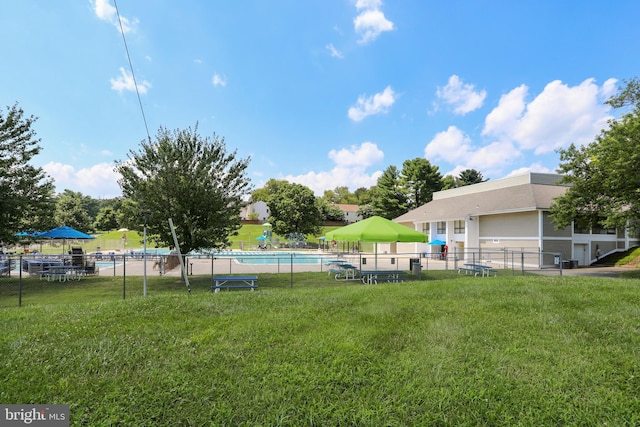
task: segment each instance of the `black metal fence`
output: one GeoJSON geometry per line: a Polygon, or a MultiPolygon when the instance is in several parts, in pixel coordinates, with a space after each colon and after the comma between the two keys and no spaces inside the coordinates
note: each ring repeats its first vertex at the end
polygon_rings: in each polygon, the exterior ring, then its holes
{"type": "MultiPolygon", "coordinates": [[[[327,271],[333,261],[347,261],[361,269],[382,269],[415,270],[414,264],[419,264],[421,271],[438,270],[456,270],[466,264],[480,264],[517,274],[545,271],[562,275],[563,269],[578,267],[577,261],[564,259],[561,253],[509,249],[495,250],[469,249],[464,251],[407,253],[382,253],[307,251],[244,251],[204,252],[186,255],[183,259],[187,275],[240,274],[250,272],[254,273],[317,272],[327,271]]],[[[70,272],[78,275],[141,276],[182,275],[177,254],[152,250],[145,255],[141,252],[117,253],[45,255],[38,254],[5,255],[0,257],[0,276],[19,277],[38,277],[56,266],[67,266],[70,272]]]]}

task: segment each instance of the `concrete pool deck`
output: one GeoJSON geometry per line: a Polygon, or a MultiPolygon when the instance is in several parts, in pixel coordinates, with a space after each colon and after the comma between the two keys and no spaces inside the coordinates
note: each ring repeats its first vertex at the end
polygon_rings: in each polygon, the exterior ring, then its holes
{"type": "MultiPolygon", "coordinates": [[[[189,275],[240,274],[318,272],[328,272],[330,267],[324,263],[308,264],[291,264],[288,260],[282,261],[278,264],[254,264],[237,262],[234,258],[188,258],[186,267],[189,275]]],[[[125,271],[127,276],[144,276],[144,263],[142,259],[128,259],[125,266],[121,260],[117,261],[115,269],[101,264],[98,274],[102,276],[109,275],[122,276],[125,271]]],[[[609,267],[595,266],[593,267],[582,267],[575,269],[562,269],[562,276],[616,277],[622,272],[630,270],[625,267],[609,267]]],[[[378,257],[377,269],[410,271],[410,262],[417,255],[394,255],[386,254],[378,257]]],[[[375,255],[371,253],[355,253],[353,254],[340,254],[340,258],[362,268],[375,269],[375,255]],[[366,264],[359,264],[366,258],[366,264]]],[[[423,273],[432,270],[456,270],[456,262],[420,258],[423,273]]],[[[560,276],[560,270],[556,268],[546,268],[544,269],[527,269],[527,272],[550,276],[560,276]]],[[[161,276],[160,271],[154,259],[147,259],[147,276],[161,276]]],[[[166,276],[180,277],[180,265],[165,272],[166,276]]],[[[325,252],[320,254],[328,259],[338,258],[338,254],[325,252]]],[[[458,260],[458,265],[465,263],[458,260]]]]}

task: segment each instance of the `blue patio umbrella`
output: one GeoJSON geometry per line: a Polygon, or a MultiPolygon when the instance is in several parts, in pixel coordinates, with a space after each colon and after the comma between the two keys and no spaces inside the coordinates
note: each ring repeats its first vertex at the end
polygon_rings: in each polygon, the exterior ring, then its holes
{"type": "Polygon", "coordinates": [[[94,237],[68,226],[61,226],[40,234],[39,238],[40,237],[55,239],[94,239],[94,237]]]}
{"type": "Polygon", "coordinates": [[[31,232],[27,232],[23,231],[24,232],[20,232],[13,235],[17,237],[28,237],[35,238],[40,237],[42,233],[40,232],[35,231],[31,232]]]}
{"type": "Polygon", "coordinates": [[[40,234],[39,237],[44,238],[63,240],[63,254],[64,252],[64,247],[67,239],[72,240],[79,240],[94,239],[94,237],[68,226],[61,226],[40,234]]]}
{"type": "Polygon", "coordinates": [[[446,242],[445,242],[441,240],[436,240],[429,242],[426,244],[433,245],[446,245],[446,242]]]}
{"type": "Polygon", "coordinates": [[[263,236],[265,235],[261,235],[257,237],[256,236],[256,240],[260,240],[262,241],[267,240],[267,237],[263,236]]]}

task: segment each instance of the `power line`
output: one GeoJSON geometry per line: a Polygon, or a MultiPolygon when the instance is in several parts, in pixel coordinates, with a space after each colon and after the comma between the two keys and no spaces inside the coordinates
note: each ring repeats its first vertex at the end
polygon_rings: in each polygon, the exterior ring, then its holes
{"type": "Polygon", "coordinates": [[[141,100],[140,94],[136,80],[134,71],[129,51],[126,40],[125,33],[123,27],[116,0],[113,0],[115,7],[122,36],[128,60],[134,84],[143,120],[149,143],[151,143],[151,140],[148,127],[146,118],[141,100]]]}

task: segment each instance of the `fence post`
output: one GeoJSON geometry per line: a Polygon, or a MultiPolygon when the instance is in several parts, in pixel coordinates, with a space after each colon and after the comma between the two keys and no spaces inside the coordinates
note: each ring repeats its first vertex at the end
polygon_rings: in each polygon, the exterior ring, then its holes
{"type": "Polygon", "coordinates": [[[123,254],[123,300],[126,299],[126,254],[123,254]]]}
{"type": "Polygon", "coordinates": [[[23,286],[22,277],[22,255],[20,255],[19,260],[19,307],[21,307],[22,301],[22,284],[23,286]]]}
{"type": "MultiPolygon", "coordinates": [[[[290,288],[293,288],[293,258],[294,254],[292,252],[290,255],[290,288]]],[[[279,257],[278,259],[278,270],[279,268],[279,257]]]]}

